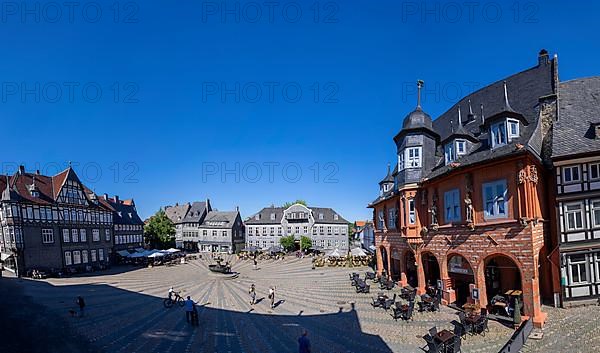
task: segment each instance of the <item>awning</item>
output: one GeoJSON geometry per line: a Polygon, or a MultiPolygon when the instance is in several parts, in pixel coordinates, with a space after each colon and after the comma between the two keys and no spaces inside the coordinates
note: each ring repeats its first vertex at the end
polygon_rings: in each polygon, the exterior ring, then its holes
{"type": "Polygon", "coordinates": [[[140,253],[144,252],[145,250],[142,248],[135,248],[136,251],[140,253]]]}
{"type": "Polygon", "coordinates": [[[165,256],[163,253],[159,252],[156,252],[147,256],[149,258],[155,258],[165,256]]]}
{"type": "Polygon", "coordinates": [[[180,252],[181,250],[173,248],[169,248],[171,249],[164,250],[163,252],[168,253],[173,253],[180,252]]]}
{"type": "Polygon", "coordinates": [[[1,253],[0,252],[0,257],[1,261],[4,261],[13,256],[13,254],[1,253]]]}
{"type": "Polygon", "coordinates": [[[130,255],[131,254],[127,251],[125,250],[121,250],[116,252],[118,253],[118,254],[123,257],[129,257],[130,255]]]}

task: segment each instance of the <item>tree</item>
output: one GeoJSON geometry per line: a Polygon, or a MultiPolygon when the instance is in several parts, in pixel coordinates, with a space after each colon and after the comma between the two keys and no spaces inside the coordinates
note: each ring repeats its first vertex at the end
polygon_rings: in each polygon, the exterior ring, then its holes
{"type": "Polygon", "coordinates": [[[348,238],[349,244],[353,244],[353,242],[355,239],[356,231],[355,224],[353,223],[348,223],[348,238]]]}
{"type": "Polygon", "coordinates": [[[167,216],[164,210],[160,209],[154,216],[150,217],[148,224],[145,225],[144,230],[146,241],[149,244],[154,248],[163,248],[173,247],[175,244],[175,226],[167,216]]]}
{"type": "Polygon", "coordinates": [[[280,245],[287,251],[291,251],[294,249],[295,245],[295,237],[292,235],[288,236],[285,236],[281,238],[280,239],[280,245]]]}
{"type": "Polygon", "coordinates": [[[306,201],[299,199],[293,202],[287,202],[281,207],[286,208],[288,208],[293,205],[296,204],[301,204],[305,206],[307,206],[307,205],[306,201]]]}
{"type": "Polygon", "coordinates": [[[312,245],[312,242],[310,238],[306,236],[302,236],[300,240],[300,246],[301,250],[305,251],[309,249],[312,245]]]}

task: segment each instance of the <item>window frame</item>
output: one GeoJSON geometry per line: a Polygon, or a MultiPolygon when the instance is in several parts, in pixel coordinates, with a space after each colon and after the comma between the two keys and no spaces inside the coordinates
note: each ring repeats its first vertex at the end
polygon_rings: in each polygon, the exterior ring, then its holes
{"type": "Polygon", "coordinates": [[[485,220],[489,220],[500,219],[508,218],[509,214],[508,206],[508,184],[506,179],[499,179],[493,181],[487,182],[482,184],[482,188],[483,214],[485,220]],[[488,199],[486,191],[486,187],[491,187],[493,194],[493,214],[490,214],[488,210],[488,199]],[[502,200],[503,204],[504,212],[500,213],[499,201],[498,198],[500,197],[496,194],[498,185],[502,185],[504,188],[504,192],[502,196],[502,200]]]}
{"type": "Polygon", "coordinates": [[[412,169],[421,168],[422,166],[422,147],[420,146],[415,146],[411,147],[406,147],[404,151],[405,151],[405,169],[412,169]],[[413,156],[411,158],[410,154],[411,150],[413,152],[413,156]],[[416,156],[414,152],[418,152],[416,154],[416,156]]]}
{"type": "Polygon", "coordinates": [[[506,129],[507,137],[508,141],[510,141],[514,138],[518,138],[520,135],[520,124],[519,120],[515,119],[508,118],[506,121],[506,129]],[[513,134],[511,130],[511,126],[516,126],[516,133],[513,134]]]}
{"type": "Polygon", "coordinates": [[[42,239],[42,243],[47,244],[52,244],[56,241],[54,241],[54,236],[53,229],[51,228],[42,228],[41,231],[42,239]],[[51,241],[50,241],[46,239],[51,239],[51,241]],[[45,233],[46,230],[46,235],[45,233]]]}
{"type": "Polygon", "coordinates": [[[600,228],[600,199],[591,199],[590,202],[591,225],[591,228],[600,228]],[[596,212],[598,212],[597,217],[596,216],[596,212]],[[594,204],[597,203],[597,205],[594,204]]]}
{"type": "Polygon", "coordinates": [[[460,222],[462,219],[460,199],[460,192],[459,188],[454,188],[444,192],[444,219],[446,223],[451,223],[460,222]],[[448,211],[449,205],[451,208],[452,216],[449,217],[448,211]]]}
{"type": "Polygon", "coordinates": [[[502,121],[490,125],[490,133],[491,145],[492,149],[506,145],[509,142],[508,137],[507,126],[506,119],[502,121]],[[503,137],[504,137],[503,141],[496,142],[498,136],[503,137]],[[502,132],[505,134],[502,136],[502,132]]]}
{"type": "Polygon", "coordinates": [[[71,251],[66,251],[65,250],[64,255],[65,266],[69,266],[73,264],[72,260],[72,256],[71,251]]]}
{"type": "Polygon", "coordinates": [[[408,199],[409,220],[408,224],[415,224],[416,222],[416,215],[415,202],[414,198],[412,198],[408,199]]]}
{"type": "Polygon", "coordinates": [[[561,171],[563,184],[571,184],[580,183],[581,181],[581,166],[578,164],[573,165],[563,166],[561,171]],[[566,181],[566,173],[567,169],[571,171],[571,180],[566,181]],[[573,179],[573,175],[572,170],[575,170],[573,169],[577,170],[577,179],[573,179]]]}
{"type": "Polygon", "coordinates": [[[589,274],[589,269],[588,258],[587,254],[580,254],[584,256],[584,260],[573,261],[573,256],[578,256],[576,255],[569,256],[568,261],[569,280],[569,284],[575,285],[588,284],[590,283],[589,274]],[[577,273],[578,281],[574,281],[573,270],[575,268],[577,269],[577,273]],[[583,267],[583,272],[585,279],[582,281],[581,279],[582,269],[583,267]]]}
{"type": "Polygon", "coordinates": [[[584,230],[586,226],[585,217],[585,204],[581,201],[577,201],[575,202],[563,203],[563,209],[565,225],[565,231],[575,231],[584,230]],[[573,218],[576,228],[570,228],[569,223],[569,215],[579,213],[580,216],[581,226],[577,228],[577,219],[573,218]],[[579,206],[579,210],[568,210],[568,206],[579,206]]]}
{"type": "Polygon", "coordinates": [[[590,163],[588,167],[589,171],[588,172],[590,181],[596,181],[600,180],[600,162],[595,162],[597,163],[590,163]],[[595,166],[597,176],[595,177],[592,176],[592,171],[594,168],[595,166]]]}

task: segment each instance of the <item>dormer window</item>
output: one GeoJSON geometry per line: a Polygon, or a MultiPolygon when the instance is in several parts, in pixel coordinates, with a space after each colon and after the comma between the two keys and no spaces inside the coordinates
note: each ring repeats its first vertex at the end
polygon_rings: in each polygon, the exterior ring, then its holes
{"type": "Polygon", "coordinates": [[[505,145],[515,138],[519,138],[519,121],[514,119],[507,119],[507,120],[496,123],[490,126],[490,136],[492,145],[492,149],[498,147],[505,145]]]}
{"type": "Polygon", "coordinates": [[[276,218],[276,217],[275,213],[271,213],[270,215],[270,219],[273,220],[277,219],[276,218]]]}
{"type": "Polygon", "coordinates": [[[319,213],[319,219],[322,220],[324,219],[323,213],[319,213]]]}
{"type": "Polygon", "coordinates": [[[336,214],[334,214],[334,220],[338,220],[339,218],[340,217],[336,214]]]}
{"type": "Polygon", "coordinates": [[[31,196],[37,198],[39,198],[39,192],[37,191],[31,191],[31,196]]]}
{"type": "Polygon", "coordinates": [[[448,164],[454,161],[461,155],[465,155],[467,150],[466,140],[459,139],[455,139],[445,145],[444,147],[445,163],[448,164]]]}
{"type": "Polygon", "coordinates": [[[490,130],[491,134],[492,148],[498,147],[507,144],[506,128],[506,124],[504,121],[493,125],[492,124],[490,130]]]}
{"type": "Polygon", "coordinates": [[[509,139],[516,138],[520,137],[519,136],[519,120],[509,119],[507,120],[508,128],[508,135],[509,139]]]}
{"type": "Polygon", "coordinates": [[[260,220],[260,214],[256,214],[255,216],[255,220],[260,220]]]}

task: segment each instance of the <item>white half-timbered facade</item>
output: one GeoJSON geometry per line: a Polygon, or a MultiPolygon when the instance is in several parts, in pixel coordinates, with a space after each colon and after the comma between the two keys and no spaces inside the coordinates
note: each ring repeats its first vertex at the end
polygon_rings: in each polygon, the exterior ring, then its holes
{"type": "Polygon", "coordinates": [[[559,254],[561,298],[563,306],[587,300],[596,301],[600,294],[600,103],[597,99],[600,95],[600,76],[563,82],[560,85],[558,117],[553,129],[552,158],[554,168],[556,200],[555,205],[556,212],[555,225],[559,254]]]}

